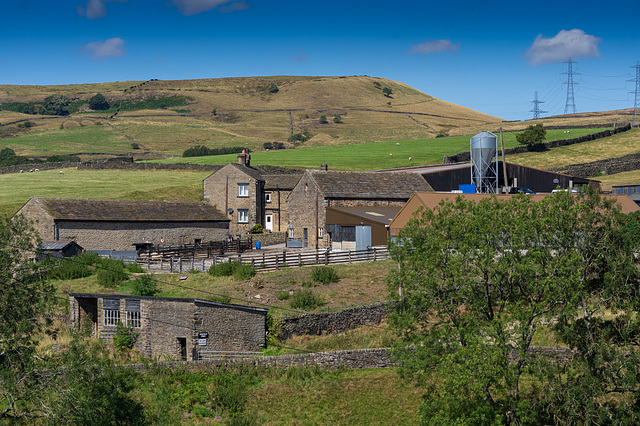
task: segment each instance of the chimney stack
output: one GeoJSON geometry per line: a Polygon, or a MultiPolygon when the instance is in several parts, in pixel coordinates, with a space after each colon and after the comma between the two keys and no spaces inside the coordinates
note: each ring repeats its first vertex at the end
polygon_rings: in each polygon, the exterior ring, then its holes
{"type": "Polygon", "coordinates": [[[328,164],[327,166],[326,162],[323,162],[320,169],[322,171],[327,171],[328,169],[328,164]]]}
{"type": "Polygon", "coordinates": [[[246,149],[243,149],[241,153],[237,154],[237,163],[245,166],[248,167],[250,166],[250,160],[251,156],[250,155],[247,151],[246,149]]]}

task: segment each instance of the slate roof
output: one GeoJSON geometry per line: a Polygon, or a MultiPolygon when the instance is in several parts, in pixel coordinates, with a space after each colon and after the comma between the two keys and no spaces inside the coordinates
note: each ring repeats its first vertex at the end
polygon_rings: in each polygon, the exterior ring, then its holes
{"type": "Polygon", "coordinates": [[[76,245],[80,247],[78,244],[73,241],[43,241],[41,244],[40,248],[44,251],[48,251],[63,250],[67,247],[71,245],[76,245]]]}
{"type": "Polygon", "coordinates": [[[386,199],[390,198],[401,199],[408,199],[416,192],[433,192],[432,188],[420,174],[407,172],[382,173],[375,172],[315,171],[309,170],[309,174],[325,197],[334,198],[377,199],[386,199]]]}
{"type": "Polygon", "coordinates": [[[33,197],[30,201],[37,203],[55,220],[102,221],[135,221],[144,222],[167,221],[187,222],[200,221],[229,221],[226,216],[208,203],[200,202],[167,201],[147,200],[115,200],[93,199],[47,198],[41,198],[33,197]]]}
{"type": "Polygon", "coordinates": [[[272,190],[276,189],[285,190],[291,190],[295,187],[302,176],[301,174],[275,174],[271,175],[263,175],[262,178],[265,182],[264,190],[272,190]]]}
{"type": "Polygon", "coordinates": [[[232,164],[231,162],[227,164],[230,165],[245,173],[251,177],[257,180],[263,180],[262,176],[265,172],[260,169],[252,166],[246,166],[241,164],[233,163],[232,164]]]}

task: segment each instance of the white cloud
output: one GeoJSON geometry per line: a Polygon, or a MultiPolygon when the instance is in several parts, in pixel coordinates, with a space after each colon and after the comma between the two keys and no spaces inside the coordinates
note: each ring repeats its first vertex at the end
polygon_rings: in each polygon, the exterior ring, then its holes
{"type": "Polygon", "coordinates": [[[124,40],[118,36],[101,42],[93,42],[83,46],[82,50],[89,53],[90,57],[98,59],[103,58],[115,58],[123,56],[125,52],[124,44],[124,40]]]}
{"type": "MultiPolygon", "coordinates": [[[[231,2],[233,0],[172,0],[173,2],[184,15],[188,16],[211,10],[221,5],[231,2]]],[[[239,3],[244,4],[244,1],[239,3]]]]}
{"type": "Polygon", "coordinates": [[[105,3],[115,1],[122,2],[126,2],[129,0],[88,0],[87,4],[86,9],[82,7],[78,6],[77,9],[78,13],[82,16],[85,16],[90,19],[99,19],[105,17],[107,14],[105,3]]]}
{"type": "Polygon", "coordinates": [[[587,34],[582,30],[578,29],[573,29],[569,31],[561,30],[554,38],[544,38],[539,34],[525,55],[529,57],[529,63],[532,65],[539,65],[547,63],[561,62],[566,60],[570,57],[574,58],[599,57],[598,43],[603,39],[587,34]]]}
{"type": "Polygon", "coordinates": [[[456,51],[460,49],[460,43],[454,44],[448,39],[431,39],[419,44],[413,45],[411,49],[406,53],[413,54],[429,54],[444,51],[456,51]]]}

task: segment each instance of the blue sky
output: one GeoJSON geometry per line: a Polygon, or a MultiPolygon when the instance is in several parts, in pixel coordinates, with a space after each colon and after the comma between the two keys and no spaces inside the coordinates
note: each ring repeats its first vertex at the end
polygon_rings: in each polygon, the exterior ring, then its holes
{"type": "Polygon", "coordinates": [[[370,1],[216,0],[6,0],[0,6],[0,84],[66,84],[149,79],[185,79],[277,75],[365,75],[382,77],[406,83],[432,96],[505,119],[518,120],[531,118],[535,91],[546,115],[563,114],[567,98],[567,58],[574,60],[574,98],[577,112],[600,111],[634,107],[636,66],[640,58],[640,30],[635,26],[640,10],[640,0],[582,1],[551,1],[523,2],[498,0],[400,1],[370,1]]]}

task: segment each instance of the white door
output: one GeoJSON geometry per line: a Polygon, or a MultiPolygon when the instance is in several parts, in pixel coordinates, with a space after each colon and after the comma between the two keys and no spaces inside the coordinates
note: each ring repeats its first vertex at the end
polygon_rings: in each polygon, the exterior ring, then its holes
{"type": "Polygon", "coordinates": [[[266,230],[273,232],[273,215],[269,214],[268,214],[266,215],[265,216],[265,226],[266,230]]]}

